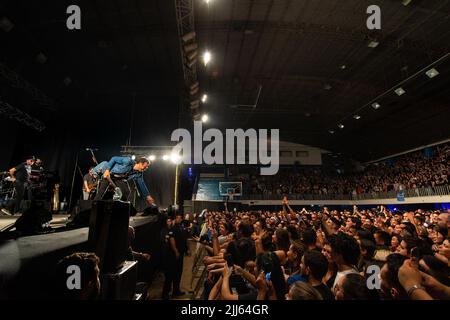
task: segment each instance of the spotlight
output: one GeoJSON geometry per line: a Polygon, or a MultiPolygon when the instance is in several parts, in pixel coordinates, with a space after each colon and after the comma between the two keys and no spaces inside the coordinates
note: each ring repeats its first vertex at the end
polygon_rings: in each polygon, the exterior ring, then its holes
{"type": "Polygon", "coordinates": [[[153,161],[157,158],[156,157],[155,155],[151,155],[147,158],[151,161],[153,161]]]}
{"type": "Polygon", "coordinates": [[[135,154],[134,156],[133,154],[131,157],[132,160],[135,160],[136,158],[135,154]]]}
{"type": "Polygon", "coordinates": [[[0,18],[0,30],[1,28],[4,32],[8,32],[12,30],[14,26],[14,25],[7,17],[4,17],[0,18]]]}
{"type": "Polygon", "coordinates": [[[203,123],[206,123],[207,122],[209,118],[207,114],[204,114],[201,119],[203,123]]]}
{"type": "Polygon", "coordinates": [[[431,69],[426,72],[426,74],[430,79],[435,77],[435,76],[439,75],[439,72],[434,68],[431,69]]]}
{"type": "Polygon", "coordinates": [[[368,43],[368,47],[371,48],[376,48],[379,44],[380,43],[376,40],[372,40],[368,43]]]}
{"type": "Polygon", "coordinates": [[[344,129],[344,125],[342,124],[338,124],[339,129],[344,129]]]}
{"type": "Polygon", "coordinates": [[[352,117],[356,120],[358,120],[362,117],[359,115],[355,115],[352,117]]]}
{"type": "Polygon", "coordinates": [[[205,103],[206,102],[208,97],[207,94],[203,94],[202,98],[201,99],[202,103],[205,103]]]}
{"type": "Polygon", "coordinates": [[[334,134],[336,132],[334,130],[330,130],[328,131],[330,134],[334,134]]]}
{"type": "Polygon", "coordinates": [[[176,153],[172,153],[170,156],[171,163],[172,162],[176,164],[179,163],[181,157],[177,154],[176,153]]]}
{"type": "Polygon", "coordinates": [[[377,102],[375,102],[371,104],[372,108],[376,110],[380,108],[382,106],[377,102]]]}
{"type": "Polygon", "coordinates": [[[196,35],[195,31],[192,31],[188,33],[183,36],[182,39],[185,42],[187,42],[194,39],[196,35]]]}
{"type": "Polygon", "coordinates": [[[167,155],[163,155],[162,159],[165,161],[169,160],[169,156],[167,155]]]}
{"type": "Polygon", "coordinates": [[[348,67],[344,64],[340,66],[341,71],[342,70],[344,70],[348,67]]]}
{"type": "Polygon", "coordinates": [[[203,55],[203,60],[205,67],[211,60],[211,53],[207,50],[206,50],[203,55]]]}
{"type": "Polygon", "coordinates": [[[400,96],[406,93],[406,91],[401,87],[400,87],[396,89],[395,92],[398,96],[400,96]]]}

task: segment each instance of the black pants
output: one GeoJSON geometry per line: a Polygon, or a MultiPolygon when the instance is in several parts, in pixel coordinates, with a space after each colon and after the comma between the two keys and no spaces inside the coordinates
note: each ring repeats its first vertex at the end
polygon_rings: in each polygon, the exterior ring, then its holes
{"type": "Polygon", "coordinates": [[[184,257],[184,253],[180,253],[180,257],[177,259],[173,258],[172,261],[167,261],[166,266],[165,275],[165,279],[163,289],[162,298],[168,298],[170,290],[173,289],[172,292],[173,294],[181,291],[180,286],[181,278],[183,270],[184,257]]]}
{"type": "MultiPolygon", "coordinates": [[[[121,200],[126,201],[130,201],[130,197],[131,191],[128,181],[122,178],[114,178],[112,175],[111,178],[115,185],[120,188],[122,192],[122,196],[121,200]]],[[[103,178],[100,182],[99,187],[97,193],[95,197],[95,200],[100,200],[104,198],[106,191],[107,191],[110,184],[108,180],[104,179],[103,178]]]]}
{"type": "Polygon", "coordinates": [[[25,192],[25,183],[21,181],[17,180],[14,183],[15,195],[14,200],[10,203],[8,207],[9,211],[13,214],[19,211],[20,211],[20,209],[21,203],[24,198],[25,192]]]}

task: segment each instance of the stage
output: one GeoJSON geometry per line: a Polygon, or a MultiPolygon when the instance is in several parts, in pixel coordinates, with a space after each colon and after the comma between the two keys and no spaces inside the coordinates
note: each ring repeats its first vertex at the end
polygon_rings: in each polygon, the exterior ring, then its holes
{"type": "MultiPolygon", "coordinates": [[[[68,214],[54,214],[51,222],[52,232],[43,234],[19,237],[0,241],[0,299],[34,298],[38,296],[42,298],[48,298],[50,281],[56,263],[66,255],[76,252],[88,251],[87,243],[89,231],[88,227],[66,230],[65,225],[68,221],[68,214]]],[[[155,258],[145,271],[149,277],[153,270],[153,264],[157,264],[157,258],[159,254],[160,221],[158,215],[130,217],[129,225],[135,228],[136,237],[132,248],[137,251],[150,253],[155,258]]],[[[12,225],[20,216],[0,216],[0,227],[4,229],[12,225]]]]}

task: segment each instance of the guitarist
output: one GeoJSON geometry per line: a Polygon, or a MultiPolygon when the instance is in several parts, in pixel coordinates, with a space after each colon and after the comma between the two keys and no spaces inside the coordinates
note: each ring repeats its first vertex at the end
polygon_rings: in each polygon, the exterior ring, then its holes
{"type": "Polygon", "coordinates": [[[120,189],[122,195],[121,200],[128,201],[131,193],[129,182],[133,181],[136,183],[139,193],[146,201],[149,205],[154,206],[155,204],[153,199],[150,195],[143,177],[143,172],[148,169],[150,165],[150,161],[144,157],[136,160],[136,161],[126,156],[116,156],[111,158],[109,162],[103,162],[93,169],[95,175],[102,174],[95,200],[99,200],[103,198],[110,184],[114,185],[116,188],[120,189]]]}
{"type": "Polygon", "coordinates": [[[97,176],[94,172],[92,167],[91,167],[86,175],[84,175],[83,180],[83,200],[90,200],[97,186],[97,176]]]}

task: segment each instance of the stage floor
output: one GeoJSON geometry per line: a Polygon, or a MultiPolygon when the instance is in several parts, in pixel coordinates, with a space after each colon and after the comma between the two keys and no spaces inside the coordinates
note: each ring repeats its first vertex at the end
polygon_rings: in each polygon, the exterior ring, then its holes
{"type": "MultiPolygon", "coordinates": [[[[54,214],[53,217],[52,221],[50,223],[52,227],[56,228],[65,226],[68,221],[69,214],[54,214]]],[[[0,216],[0,230],[2,230],[14,224],[17,219],[21,216],[21,214],[17,214],[13,216],[0,216]]]]}
{"type": "MultiPolygon", "coordinates": [[[[67,224],[68,220],[69,214],[54,214],[52,220],[50,224],[52,228],[58,228],[63,227],[67,224]]],[[[147,223],[150,221],[154,221],[158,218],[155,216],[144,216],[138,215],[130,217],[130,224],[134,227],[147,223]]],[[[0,231],[1,231],[13,225],[17,219],[21,216],[21,214],[17,214],[13,216],[0,216],[0,231]]]]}

